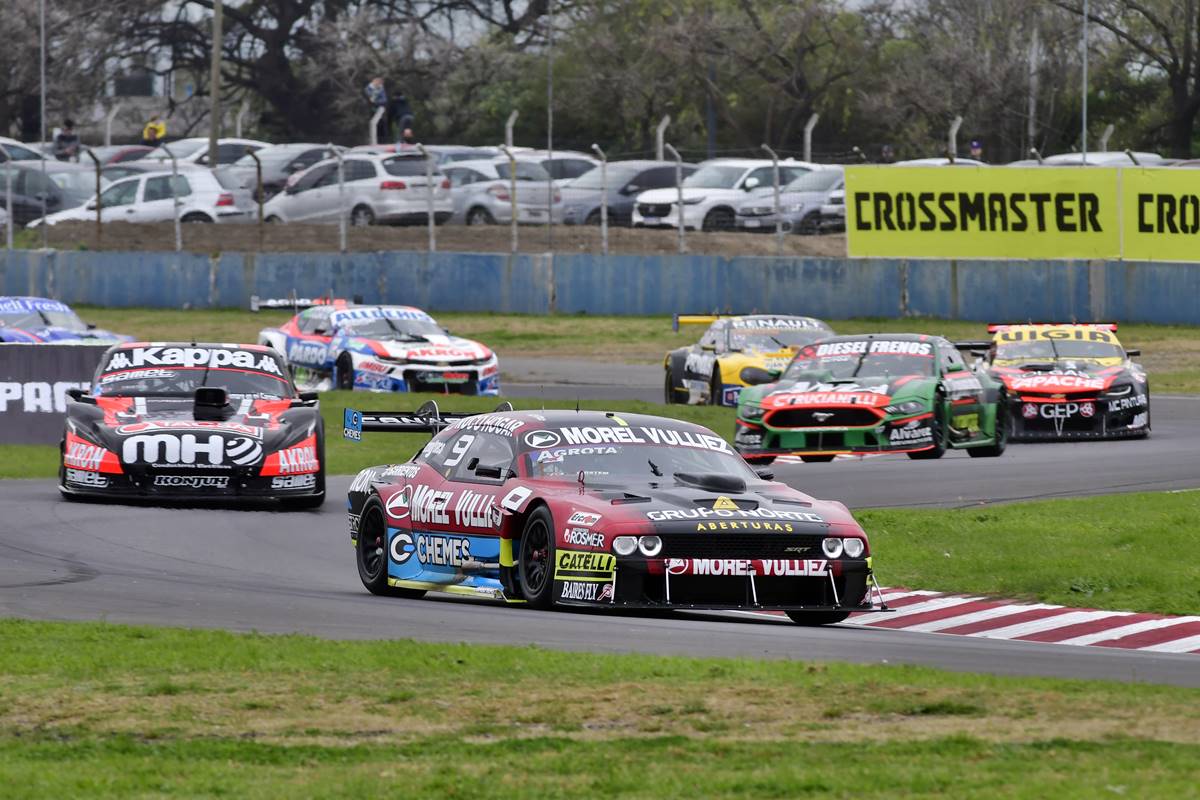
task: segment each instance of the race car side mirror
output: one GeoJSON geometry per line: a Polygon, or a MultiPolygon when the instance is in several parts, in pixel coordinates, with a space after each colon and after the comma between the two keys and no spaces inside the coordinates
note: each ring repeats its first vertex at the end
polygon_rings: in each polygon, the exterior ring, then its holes
{"type": "Polygon", "coordinates": [[[67,389],[66,395],[74,401],[96,405],[95,398],[87,394],[83,389],[77,388],[67,389]]]}
{"type": "Polygon", "coordinates": [[[305,402],[316,402],[319,398],[319,393],[315,391],[303,391],[298,394],[298,399],[305,402]]]}
{"type": "Polygon", "coordinates": [[[1127,357],[1140,357],[1141,353],[1140,349],[1131,349],[1126,351],[1127,357]]]}
{"type": "Polygon", "coordinates": [[[766,370],[759,367],[751,366],[747,366],[741,370],[740,375],[742,382],[749,386],[764,384],[774,382],[779,376],[780,372],[766,370]]]}
{"type": "Polygon", "coordinates": [[[764,468],[755,469],[755,473],[762,479],[767,481],[771,481],[775,479],[775,474],[772,469],[764,468]]]}
{"type": "Polygon", "coordinates": [[[86,329],[89,330],[95,330],[98,326],[94,323],[87,323],[86,325],[86,329]]]}
{"type": "Polygon", "coordinates": [[[700,346],[702,351],[711,352],[716,352],[716,344],[703,344],[700,346]]]}

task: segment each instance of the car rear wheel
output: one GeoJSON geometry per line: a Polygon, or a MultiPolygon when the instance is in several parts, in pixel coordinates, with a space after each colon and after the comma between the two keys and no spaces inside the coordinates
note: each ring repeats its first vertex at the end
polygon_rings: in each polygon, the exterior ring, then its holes
{"type": "Polygon", "coordinates": [[[347,354],[343,354],[338,360],[336,366],[337,384],[337,388],[341,390],[352,390],[354,383],[354,374],[352,360],[347,354]]]}
{"type": "Polygon", "coordinates": [[[993,444],[987,446],[970,448],[966,451],[970,457],[997,457],[1003,454],[1006,448],[1011,428],[1010,409],[1007,396],[1002,393],[997,405],[995,427],[995,440],[993,444]]]}
{"type": "Polygon", "coordinates": [[[544,507],[540,507],[529,516],[521,536],[518,570],[522,595],[531,607],[542,609],[551,608],[554,579],[555,548],[551,513],[544,507]]]}
{"type": "Polygon", "coordinates": [[[709,212],[705,217],[702,225],[703,231],[727,231],[732,230],[735,226],[735,216],[729,209],[723,208],[717,208],[709,212]]]}
{"type": "Polygon", "coordinates": [[[409,589],[389,586],[387,582],[388,547],[386,522],[382,505],[376,497],[368,500],[360,518],[356,550],[356,558],[360,579],[366,589],[375,595],[403,597],[414,599],[424,596],[425,590],[409,589]]]}
{"type": "Polygon", "coordinates": [[[186,215],[181,218],[181,223],[212,223],[213,221],[210,217],[205,214],[199,213],[192,213],[186,215]]]}
{"type": "Polygon", "coordinates": [[[801,455],[801,460],[806,463],[824,463],[831,462],[835,459],[835,455],[825,454],[821,455],[801,455]]]}
{"type": "Polygon", "coordinates": [[[929,460],[941,458],[946,451],[948,430],[945,419],[945,398],[940,392],[935,397],[932,425],[934,445],[930,448],[915,452],[908,453],[909,458],[915,460],[929,460]]]}
{"type": "Polygon", "coordinates": [[[795,623],[802,626],[819,626],[835,624],[845,621],[850,615],[850,611],[834,611],[816,612],[794,611],[790,610],[785,612],[790,619],[795,623]]]}
{"type": "Polygon", "coordinates": [[[375,224],[375,216],[373,212],[368,206],[355,206],[351,213],[350,220],[351,225],[358,227],[363,227],[375,224]]]}
{"type": "Polygon", "coordinates": [[[495,219],[486,209],[479,207],[471,209],[466,216],[466,225],[488,225],[495,224],[495,219]]]}

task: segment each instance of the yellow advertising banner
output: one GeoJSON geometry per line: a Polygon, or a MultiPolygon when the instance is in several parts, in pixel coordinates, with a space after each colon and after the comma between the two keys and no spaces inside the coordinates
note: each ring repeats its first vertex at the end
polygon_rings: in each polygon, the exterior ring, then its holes
{"type": "Polygon", "coordinates": [[[1098,168],[1022,168],[949,166],[922,167],[856,166],[847,168],[845,193],[848,254],[854,257],[1069,259],[1119,259],[1121,247],[1118,170],[1098,168]]]}
{"type": "Polygon", "coordinates": [[[1200,171],[1183,168],[1122,168],[1121,173],[1121,189],[1123,209],[1123,252],[1125,260],[1140,261],[1200,261],[1200,171]]]}

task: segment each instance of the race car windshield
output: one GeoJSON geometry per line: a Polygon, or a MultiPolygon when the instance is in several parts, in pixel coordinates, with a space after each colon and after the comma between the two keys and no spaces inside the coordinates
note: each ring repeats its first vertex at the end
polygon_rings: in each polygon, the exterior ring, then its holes
{"type": "Polygon", "coordinates": [[[577,482],[582,471],[586,484],[612,484],[627,485],[632,482],[670,482],[674,473],[706,474],[721,474],[754,481],[759,479],[741,457],[731,452],[722,452],[697,447],[626,444],[591,444],[528,451],[522,457],[528,477],[577,482]]]}
{"type": "Polygon", "coordinates": [[[429,336],[446,336],[445,331],[432,320],[408,319],[395,319],[387,317],[374,318],[376,319],[356,320],[349,324],[344,325],[344,330],[352,335],[379,340],[418,341],[427,341],[429,336]]]}
{"type": "Polygon", "coordinates": [[[788,347],[800,347],[830,334],[826,330],[815,328],[780,328],[734,329],[730,331],[730,347],[736,350],[776,350],[788,347]]]}
{"type": "Polygon", "coordinates": [[[1068,340],[1044,340],[1004,343],[998,344],[994,361],[1015,364],[1030,362],[1065,360],[1091,360],[1123,358],[1124,354],[1120,347],[1111,343],[1068,340]]]}
{"type": "Polygon", "coordinates": [[[934,372],[933,347],[927,343],[917,342],[872,340],[859,342],[841,342],[808,346],[797,355],[784,374],[783,380],[819,379],[823,381],[852,379],[866,377],[932,376],[934,372]]]}
{"type": "Polygon", "coordinates": [[[294,396],[290,382],[282,377],[250,371],[218,368],[169,366],[163,367],[129,369],[102,375],[96,385],[95,396],[190,396],[201,386],[225,388],[231,398],[289,398],[294,396]]]}
{"type": "Polygon", "coordinates": [[[0,327],[23,329],[50,327],[57,327],[75,331],[86,331],[86,325],[72,311],[62,311],[39,309],[30,309],[0,313],[0,327]]]}

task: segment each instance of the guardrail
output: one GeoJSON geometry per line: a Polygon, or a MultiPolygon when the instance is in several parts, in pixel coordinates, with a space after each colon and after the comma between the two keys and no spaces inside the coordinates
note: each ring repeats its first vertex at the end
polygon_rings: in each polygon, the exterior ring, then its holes
{"type": "Polygon", "coordinates": [[[48,295],[69,303],[118,307],[248,307],[250,296],[362,296],[373,302],[413,304],[434,311],[651,315],[701,309],[801,313],[827,318],[927,316],[969,320],[1018,319],[1109,319],[1176,324],[1200,324],[1200,265],[1157,262],[931,260],[749,257],[733,258],[700,255],[480,254],[437,252],[203,254],[144,252],[17,251],[0,253],[0,295],[48,295]]]}

